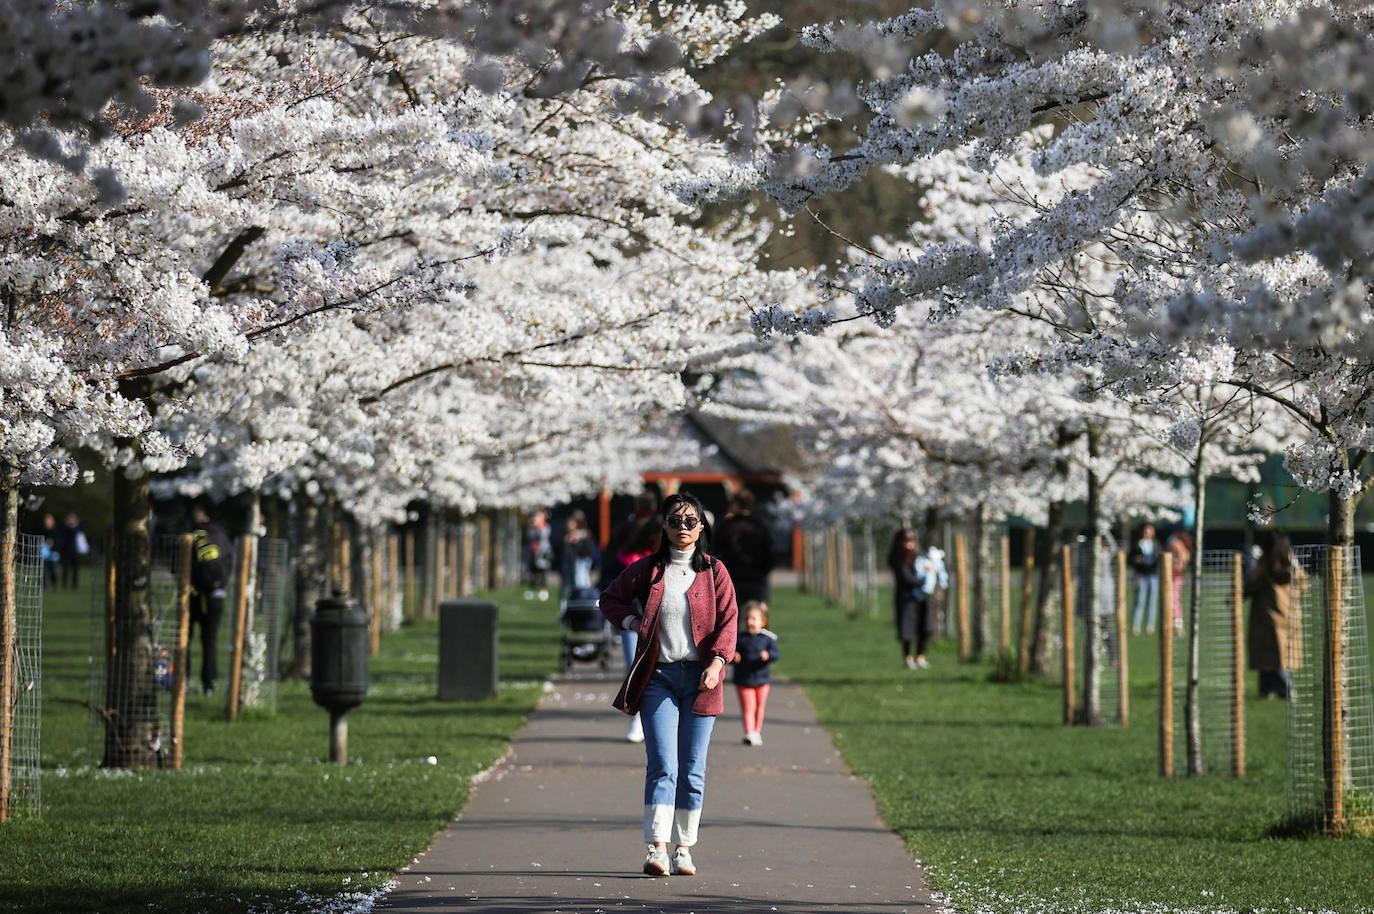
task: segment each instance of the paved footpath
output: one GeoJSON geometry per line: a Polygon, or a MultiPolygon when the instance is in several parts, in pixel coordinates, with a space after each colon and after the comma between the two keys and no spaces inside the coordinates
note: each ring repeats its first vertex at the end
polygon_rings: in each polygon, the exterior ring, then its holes
{"type": "Polygon", "coordinates": [[[705,807],[695,859],[698,876],[649,877],[641,874],[643,747],[623,741],[627,719],[608,705],[619,682],[578,671],[556,680],[512,745],[512,751],[475,790],[468,806],[375,908],[387,912],[481,912],[485,914],[612,914],[616,912],[810,914],[821,912],[935,914],[938,910],[900,839],[881,822],[867,784],[848,771],[799,685],[778,681],[771,691],[762,747],[742,746],[737,702],[727,682],[727,713],[718,719],[710,753],[705,807]]]}

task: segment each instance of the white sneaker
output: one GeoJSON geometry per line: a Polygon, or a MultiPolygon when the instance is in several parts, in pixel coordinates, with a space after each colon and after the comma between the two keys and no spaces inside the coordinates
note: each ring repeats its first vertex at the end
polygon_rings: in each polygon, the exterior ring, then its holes
{"type": "Polygon", "coordinates": [[[636,713],[631,719],[625,739],[631,743],[643,743],[645,739],[642,723],[640,717],[636,713]]]}
{"type": "Polygon", "coordinates": [[[758,732],[754,732],[746,735],[746,740],[749,745],[754,746],[761,746],[763,743],[761,733],[758,732]]]}
{"type": "Polygon", "coordinates": [[[653,844],[649,844],[643,866],[643,873],[653,876],[659,876],[667,874],[669,870],[669,861],[666,848],[653,844]]]}
{"type": "Polygon", "coordinates": [[[678,846],[675,852],[672,861],[672,873],[675,875],[686,875],[690,876],[696,874],[696,869],[691,857],[689,849],[683,846],[678,846]]]}

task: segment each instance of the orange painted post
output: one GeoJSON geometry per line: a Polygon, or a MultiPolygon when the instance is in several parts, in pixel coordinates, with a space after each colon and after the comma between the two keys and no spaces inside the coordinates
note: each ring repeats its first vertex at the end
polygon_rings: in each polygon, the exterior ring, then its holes
{"type": "Polygon", "coordinates": [[[1174,610],[1174,591],[1170,584],[1173,579],[1173,554],[1166,550],[1162,556],[1161,568],[1163,624],[1159,625],[1160,637],[1160,698],[1159,739],[1160,776],[1166,778],[1174,777],[1173,726],[1174,709],[1173,702],[1173,646],[1174,628],[1172,623],[1174,610]]]}
{"type": "Polygon", "coordinates": [[[598,535],[599,549],[604,550],[609,543],[612,531],[611,504],[611,493],[609,489],[603,486],[599,492],[598,501],[598,535]]]}
{"type": "Polygon", "coordinates": [[[1127,558],[1125,550],[1117,550],[1115,556],[1116,570],[1116,642],[1118,646],[1118,682],[1119,714],[1120,724],[1123,728],[1129,726],[1129,653],[1127,607],[1127,558]]]}
{"type": "Polygon", "coordinates": [[[1034,621],[1034,587],[1033,583],[1035,568],[1035,542],[1036,532],[1034,527],[1029,527],[1026,534],[1024,549],[1023,578],[1021,588],[1021,611],[1020,630],[1018,634],[1017,669],[1020,674],[1025,675],[1029,672],[1031,640],[1034,621]]]}
{"type": "Polygon", "coordinates": [[[193,535],[188,533],[179,537],[177,592],[177,638],[173,662],[173,681],[169,721],[172,749],[171,766],[174,770],[182,768],[184,761],[184,718],[186,686],[186,673],[189,655],[189,638],[192,552],[193,548],[193,535]]]}
{"type": "Polygon", "coordinates": [[[1244,777],[1246,772],[1246,727],[1244,693],[1244,612],[1243,569],[1242,555],[1236,552],[1232,557],[1233,616],[1232,634],[1233,642],[1233,744],[1232,775],[1238,778],[1244,777]]]}
{"type": "Polygon", "coordinates": [[[1076,636],[1074,624],[1074,582],[1072,562],[1072,546],[1066,545],[1061,548],[1062,627],[1063,693],[1063,724],[1075,724],[1077,712],[1075,684],[1076,672],[1075,668],[1076,636]]]}

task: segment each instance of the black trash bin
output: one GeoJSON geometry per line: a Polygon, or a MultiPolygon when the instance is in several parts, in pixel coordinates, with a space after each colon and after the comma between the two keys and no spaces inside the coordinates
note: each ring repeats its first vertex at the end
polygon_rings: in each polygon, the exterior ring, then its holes
{"type": "Polygon", "coordinates": [[[347,738],[346,713],[364,702],[368,688],[368,662],[370,647],[368,614],[352,599],[345,597],[327,597],[316,602],[316,611],[310,620],[311,632],[311,693],[315,702],[331,713],[330,759],[334,762],[345,765],[347,758],[347,738]]]}
{"type": "Polygon", "coordinates": [[[465,599],[444,602],[440,606],[438,681],[438,700],[478,700],[498,695],[498,604],[483,600],[465,599]]]}

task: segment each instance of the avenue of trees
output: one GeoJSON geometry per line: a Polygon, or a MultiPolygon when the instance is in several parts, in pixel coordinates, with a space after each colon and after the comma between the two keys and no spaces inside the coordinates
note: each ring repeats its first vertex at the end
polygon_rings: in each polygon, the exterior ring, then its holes
{"type": "Polygon", "coordinates": [[[1329,544],[1350,546],[1374,436],[1374,361],[1368,332],[1374,244],[1374,4],[1331,2],[1104,0],[893,5],[887,18],[825,22],[813,5],[576,0],[273,0],[54,3],[24,0],[0,36],[7,68],[0,99],[0,480],[10,552],[24,486],[76,482],[79,450],[115,469],[117,533],[145,541],[149,484],[220,498],[248,492],[335,510],[365,528],[400,520],[416,500],[456,512],[531,505],[629,484],[663,452],[683,452],[670,417],[687,407],[793,426],[816,459],[794,482],[811,517],[1016,514],[1055,529],[1067,502],[1086,499],[1091,527],[1181,506],[1177,478],[1189,479],[1201,552],[1210,475],[1252,479],[1263,454],[1280,453],[1297,482],[1329,499],[1329,544]],[[740,70],[773,42],[777,79],[740,70]],[[824,259],[787,256],[796,223],[824,259]]]}

